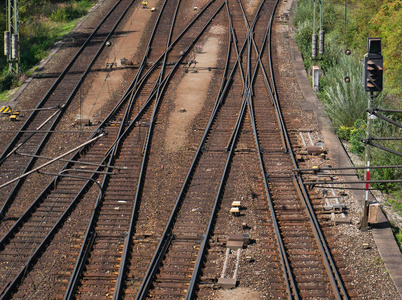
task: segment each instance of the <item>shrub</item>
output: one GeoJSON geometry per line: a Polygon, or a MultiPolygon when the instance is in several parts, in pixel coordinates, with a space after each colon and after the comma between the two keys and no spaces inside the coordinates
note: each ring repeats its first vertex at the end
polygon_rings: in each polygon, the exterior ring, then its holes
{"type": "Polygon", "coordinates": [[[16,78],[15,74],[9,73],[4,73],[6,74],[1,77],[0,78],[0,91],[9,90],[13,86],[16,84],[17,76],[16,78]]]}
{"type": "Polygon", "coordinates": [[[50,16],[51,21],[59,22],[70,21],[79,18],[87,13],[87,9],[86,8],[76,4],[77,3],[72,3],[74,4],[69,4],[63,7],[58,8],[57,11],[53,12],[50,16]]]}
{"type": "Polygon", "coordinates": [[[365,125],[363,121],[361,120],[356,120],[353,127],[350,132],[350,134],[351,152],[357,154],[362,154],[365,150],[365,145],[361,140],[365,138],[366,136],[365,129],[365,125]]]}
{"type": "Polygon", "coordinates": [[[350,127],[340,126],[340,127],[337,131],[337,136],[342,140],[348,141],[350,140],[350,136],[352,128],[350,127]]]}
{"type": "Polygon", "coordinates": [[[312,34],[312,24],[311,20],[307,19],[306,19],[302,22],[298,23],[297,28],[295,39],[301,53],[303,57],[304,66],[307,70],[311,65],[312,60],[311,57],[311,42],[310,43],[306,43],[306,41],[311,41],[312,34]]]}

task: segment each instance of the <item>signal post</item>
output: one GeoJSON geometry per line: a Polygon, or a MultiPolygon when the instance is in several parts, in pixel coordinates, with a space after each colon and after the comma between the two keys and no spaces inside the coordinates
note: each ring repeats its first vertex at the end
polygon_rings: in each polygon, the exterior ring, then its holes
{"type": "MultiPolygon", "coordinates": [[[[370,96],[368,102],[368,108],[371,112],[373,105],[373,100],[382,91],[383,83],[383,57],[381,54],[381,38],[367,38],[367,53],[364,57],[363,84],[365,91],[369,92],[370,96]]],[[[366,185],[366,192],[362,202],[362,213],[360,223],[360,230],[368,230],[369,193],[370,167],[371,154],[369,145],[371,138],[371,134],[372,120],[376,118],[375,116],[368,112],[367,119],[367,132],[365,141],[366,145],[365,161],[366,169],[365,177],[366,185]]]]}

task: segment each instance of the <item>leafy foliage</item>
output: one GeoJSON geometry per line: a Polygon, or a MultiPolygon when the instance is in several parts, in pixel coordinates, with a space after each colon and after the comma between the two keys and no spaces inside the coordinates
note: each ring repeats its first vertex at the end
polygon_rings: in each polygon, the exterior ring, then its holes
{"type": "Polygon", "coordinates": [[[72,3],[65,6],[59,8],[50,15],[50,19],[53,21],[59,22],[70,21],[79,18],[87,13],[87,10],[82,6],[75,4],[77,3],[72,3]]]}
{"type": "MultiPolygon", "coordinates": [[[[382,40],[382,53],[384,57],[384,72],[386,76],[385,87],[392,94],[402,97],[402,67],[401,63],[402,53],[402,15],[402,0],[360,0],[348,1],[348,7],[347,22],[345,27],[345,21],[344,0],[330,0],[324,2],[324,11],[323,24],[325,31],[331,35],[331,44],[341,46],[343,49],[348,48],[358,57],[362,57],[366,53],[367,37],[380,37],[382,40]]],[[[309,0],[298,0],[296,14],[294,22],[297,28],[297,43],[302,52],[305,62],[306,70],[311,66],[311,41],[313,13],[313,1],[309,0]]],[[[322,59],[327,60],[327,53],[322,59]]],[[[319,25],[316,17],[316,27],[319,25]]],[[[319,12],[317,8],[317,17],[319,12]]]]}
{"type": "Polygon", "coordinates": [[[384,56],[384,71],[387,77],[386,85],[392,93],[402,97],[402,92],[401,88],[402,82],[402,68],[401,64],[402,50],[400,46],[402,43],[402,0],[361,0],[356,2],[355,8],[351,15],[347,41],[350,46],[357,50],[358,55],[363,55],[366,51],[366,38],[374,36],[382,38],[382,53],[384,56]]]}
{"type": "MultiPolygon", "coordinates": [[[[363,89],[361,80],[362,68],[358,58],[362,58],[366,51],[367,37],[377,36],[382,38],[382,53],[384,57],[384,83],[385,89],[374,102],[373,107],[391,108],[402,109],[401,102],[397,97],[402,96],[402,74],[401,60],[402,52],[402,15],[401,10],[402,0],[356,0],[348,2],[348,12],[347,25],[344,21],[344,0],[330,0],[325,12],[330,11],[329,15],[325,14],[324,19],[329,17],[331,26],[326,26],[327,31],[326,40],[326,53],[316,63],[320,64],[324,75],[320,82],[319,98],[324,102],[327,113],[331,119],[339,137],[350,142],[352,152],[363,158],[366,146],[361,140],[366,138],[366,123],[367,115],[366,110],[369,99],[367,94],[363,89]],[[354,55],[346,56],[343,51],[347,48],[351,49],[354,55]],[[344,79],[347,75],[351,79],[347,84],[344,79]],[[397,96],[390,97],[386,91],[390,92],[397,96]]],[[[312,10],[312,0],[298,0],[295,22],[296,28],[296,41],[303,55],[306,69],[310,67],[312,62],[311,57],[312,10]]],[[[371,146],[371,165],[402,165],[402,157],[387,151],[371,146]]],[[[379,119],[373,120],[372,137],[402,137],[401,129],[379,119]]],[[[398,168],[388,168],[373,171],[372,179],[402,179],[402,170],[398,168]]],[[[395,183],[375,184],[374,187],[393,193],[397,200],[401,198],[401,184],[395,183]]],[[[381,146],[402,153],[402,142],[393,140],[375,140],[381,146]]],[[[388,117],[402,124],[402,115],[395,114],[388,117]]],[[[400,200],[395,201],[400,204],[400,200]]]]}
{"type": "MultiPolygon", "coordinates": [[[[28,0],[18,0],[19,12],[20,32],[21,68],[22,72],[26,72],[47,55],[48,51],[57,40],[61,39],[63,35],[67,33],[65,29],[71,30],[74,21],[86,14],[96,0],[79,0],[75,1],[59,0],[38,0],[34,1],[28,0]]],[[[0,55],[0,92],[9,89],[18,84],[18,79],[8,74],[8,64],[5,55],[0,55]]],[[[0,26],[6,30],[7,19],[6,8],[7,0],[0,0],[0,18],[0,26]]],[[[0,38],[0,46],[3,50],[4,41],[0,38]]]]}

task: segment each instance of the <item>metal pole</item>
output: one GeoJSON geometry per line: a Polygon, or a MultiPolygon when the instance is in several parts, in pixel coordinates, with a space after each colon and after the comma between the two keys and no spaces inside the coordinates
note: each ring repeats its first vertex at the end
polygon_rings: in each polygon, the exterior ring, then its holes
{"type": "Polygon", "coordinates": [[[14,0],[14,30],[16,31],[13,33],[17,35],[17,42],[15,46],[17,47],[17,57],[15,60],[15,73],[18,74],[19,74],[20,70],[20,43],[19,24],[19,19],[18,4],[18,0],[14,0]]]}
{"type": "Polygon", "coordinates": [[[11,15],[12,11],[11,6],[11,0],[8,0],[7,13],[7,31],[10,32],[10,50],[7,57],[7,61],[9,62],[9,71],[11,74],[12,70],[12,63],[10,62],[11,60],[11,36],[13,32],[12,27],[11,21],[12,19],[11,15]]]}
{"type": "Polygon", "coordinates": [[[8,0],[7,5],[7,30],[10,34],[11,42],[10,46],[10,50],[7,56],[7,60],[9,64],[9,73],[13,73],[18,74],[20,70],[19,66],[20,60],[20,48],[19,43],[20,39],[19,32],[19,23],[18,4],[18,0],[8,0]]]}
{"type": "MultiPolygon", "coordinates": [[[[369,204],[368,200],[369,196],[369,185],[370,175],[370,169],[371,151],[370,147],[367,142],[366,146],[365,161],[366,169],[365,178],[366,184],[366,188],[365,195],[362,201],[362,212],[360,225],[360,229],[364,231],[368,229],[368,212],[369,204]]],[[[368,112],[367,119],[367,141],[369,141],[371,137],[372,117],[373,116],[369,113],[368,112]]],[[[369,109],[372,109],[372,104],[374,96],[374,92],[370,92],[370,96],[368,101],[368,105],[369,109]]]]}
{"type": "Polygon", "coordinates": [[[345,0],[345,21],[344,19],[345,29],[347,26],[347,0],[345,0]]]}
{"type": "Polygon", "coordinates": [[[316,30],[315,25],[316,27],[316,2],[317,1],[313,0],[314,1],[313,10],[313,35],[315,34],[316,30]]]}
{"type": "Polygon", "coordinates": [[[322,4],[322,0],[320,0],[320,31],[323,30],[323,11],[322,4]]]}

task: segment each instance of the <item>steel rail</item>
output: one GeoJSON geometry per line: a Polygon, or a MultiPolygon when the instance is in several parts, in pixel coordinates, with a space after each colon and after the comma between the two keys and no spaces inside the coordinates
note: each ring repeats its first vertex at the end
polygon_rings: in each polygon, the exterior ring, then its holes
{"type": "MultiPolygon", "coordinates": [[[[256,44],[254,39],[252,39],[252,40],[256,53],[261,53],[259,54],[257,62],[261,67],[260,69],[262,70],[264,76],[264,80],[266,84],[267,88],[272,100],[272,104],[276,107],[278,107],[278,102],[273,99],[275,99],[274,92],[276,96],[276,92],[273,91],[270,81],[269,83],[269,81],[264,65],[261,59],[261,55],[263,52],[267,43],[267,41],[272,25],[273,16],[271,16],[270,21],[267,27],[262,44],[262,46],[260,50],[258,50],[258,48],[256,44]]],[[[281,141],[283,146],[283,150],[287,153],[287,144],[285,138],[285,137],[282,133],[281,137],[281,141]]],[[[277,115],[278,121],[281,124],[285,124],[281,115],[277,115]]],[[[247,22],[246,20],[246,24],[248,24],[247,22]]],[[[240,0],[239,3],[241,3],[240,0]]]]}
{"type": "MultiPolygon", "coordinates": [[[[35,117],[37,115],[37,111],[44,105],[58,85],[60,84],[62,80],[88,44],[92,38],[112,13],[115,10],[122,0],[118,0],[118,1],[107,14],[98,25],[86,40],[70,62],[65,68],[52,86],[47,93],[40,102],[35,110],[26,121],[21,128],[21,131],[25,130],[29,125],[35,117]]],[[[4,161],[5,156],[7,156],[8,152],[12,150],[18,139],[20,138],[21,134],[19,133],[14,137],[0,157],[0,166],[4,161]]]]}
{"type": "Polygon", "coordinates": [[[334,261],[333,260],[332,255],[329,249],[320,227],[310,200],[302,179],[300,175],[296,175],[295,180],[295,185],[300,189],[302,193],[302,197],[301,197],[304,202],[306,207],[309,214],[309,218],[312,223],[313,232],[320,247],[322,253],[324,264],[329,274],[330,280],[337,299],[342,299],[341,290],[345,299],[349,299],[345,288],[338,272],[334,261]]]}
{"type": "MultiPolygon", "coordinates": [[[[111,111],[101,124],[98,126],[98,130],[103,127],[109,122],[110,122],[115,114],[127,100],[127,97],[134,97],[140,90],[141,86],[150,75],[159,65],[163,57],[163,54],[159,57],[141,78],[140,75],[144,69],[146,65],[146,61],[149,53],[151,49],[151,44],[153,39],[156,32],[155,26],[151,34],[141,65],[138,70],[137,74],[127,90],[118,103],[111,111]]],[[[207,9],[215,0],[211,0],[178,36],[169,47],[170,52],[173,48],[181,39],[193,25],[203,14],[207,9]]],[[[156,23],[160,22],[159,21],[160,17],[159,15],[156,23]]],[[[131,121],[131,123],[135,121],[131,121]]]]}
{"type": "MultiPolygon", "coordinates": [[[[61,119],[64,112],[73,99],[77,92],[90,70],[92,66],[98,58],[110,37],[114,32],[117,27],[135,0],[132,0],[130,4],[127,7],[124,12],[116,22],[111,30],[94,56],[71,93],[70,94],[64,104],[60,107],[60,111],[54,113],[61,112],[56,116],[50,128],[50,131],[53,131],[61,119]]],[[[15,185],[6,201],[4,203],[0,211],[0,220],[4,217],[8,209],[11,205],[23,183],[24,179],[18,181],[15,185]]],[[[35,151],[33,155],[39,155],[52,133],[48,132],[45,135],[35,151]]],[[[32,157],[29,162],[24,169],[23,174],[26,174],[32,167],[36,161],[36,157],[32,157]]],[[[111,13],[117,6],[115,5],[111,11],[101,22],[101,24],[109,17],[111,13]]],[[[36,133],[32,133],[25,142],[31,137],[36,133]]]]}
{"type": "MultiPolygon", "coordinates": [[[[250,36],[256,24],[258,18],[257,18],[262,8],[262,5],[260,5],[257,11],[256,16],[253,21],[251,27],[246,24],[247,32],[246,37],[244,41],[243,46],[240,52],[236,46],[235,50],[238,57],[239,59],[243,50],[245,45],[249,39],[250,36]]],[[[241,64],[239,64],[239,71],[240,71],[243,84],[243,94],[244,96],[247,92],[246,83],[246,79],[244,78],[243,69],[241,64]]],[[[227,8],[229,16],[229,25],[231,26],[231,30],[233,37],[235,41],[237,40],[236,36],[235,31],[232,25],[232,20],[229,9],[228,5],[227,4],[227,8]]],[[[232,133],[232,137],[229,141],[227,146],[226,149],[230,149],[232,147],[234,139],[233,138],[234,132],[236,131],[236,127],[235,126],[232,133]]],[[[246,102],[242,102],[244,106],[242,111],[244,111],[246,106],[246,102]]],[[[248,53],[250,52],[248,48],[248,53]]],[[[239,124],[241,123],[237,123],[235,124],[239,124]]]]}
{"type": "MultiPolygon", "coordinates": [[[[222,100],[227,88],[231,82],[231,79],[227,80],[224,88],[220,88],[220,90],[225,92],[218,96],[216,103],[207,128],[204,133],[204,136],[194,160],[182,189],[179,196],[169,222],[165,229],[164,235],[170,234],[169,230],[171,226],[169,224],[173,224],[173,220],[175,212],[176,212],[181,204],[181,200],[183,197],[184,191],[187,185],[190,180],[190,177],[193,171],[200,154],[202,150],[205,139],[209,131],[210,126],[217,112],[217,110],[222,102],[222,100]]],[[[142,286],[149,284],[152,277],[157,270],[157,261],[160,261],[161,256],[161,252],[159,249],[165,244],[163,237],[160,242],[159,247],[156,252],[149,268],[146,276],[142,286]],[[148,283],[144,283],[146,281],[148,283]]],[[[235,69],[237,64],[240,60],[240,56],[239,55],[229,78],[232,78],[235,69]]],[[[137,299],[143,299],[146,295],[145,291],[142,295],[137,295],[137,299]]],[[[199,269],[201,258],[199,257],[198,263],[196,269],[200,270],[199,269]]],[[[246,39],[241,50],[243,50],[246,43],[246,39]]],[[[193,281],[192,287],[193,286],[195,281],[193,281]]],[[[239,129],[241,127],[235,126],[239,129]]],[[[191,293],[189,289],[187,290],[191,293]]],[[[194,276],[192,280],[195,278],[194,276]]]]}
{"type": "MultiPolygon", "coordinates": [[[[239,135],[241,124],[244,120],[245,104],[247,102],[246,89],[253,79],[252,79],[250,74],[247,74],[248,82],[248,86],[243,79],[243,95],[242,105],[240,109],[239,116],[236,122],[234,133],[231,135],[230,140],[232,141],[231,146],[227,151],[228,153],[225,166],[223,171],[212,211],[211,212],[207,228],[198,254],[197,259],[186,295],[185,299],[188,300],[193,299],[195,292],[196,284],[200,271],[203,258],[204,259],[209,239],[212,233],[213,223],[215,219],[217,210],[220,204],[220,200],[224,190],[227,176],[228,174],[231,161],[234,151],[234,145],[239,135]]],[[[259,13],[263,4],[262,2],[255,16],[252,28],[246,28],[248,30],[245,41],[249,40],[259,15],[259,13]]],[[[225,2],[227,9],[229,21],[231,27],[229,31],[233,34],[234,33],[228,4],[226,0],[225,2]]],[[[236,52],[239,58],[239,52],[236,44],[235,46],[236,52]]],[[[248,65],[247,70],[250,71],[250,60],[248,60],[248,65]]],[[[242,78],[245,78],[241,67],[240,69],[242,78]]],[[[249,59],[250,57],[250,53],[248,53],[249,59]]]]}
{"type": "MultiPolygon", "coordinates": [[[[231,78],[232,78],[237,65],[241,59],[238,57],[232,70],[232,71],[227,80],[222,79],[222,83],[224,83],[224,87],[220,89],[220,93],[216,100],[215,105],[205,131],[190,168],[171,215],[163,234],[151,263],[145,276],[136,299],[143,299],[146,297],[151,281],[157,270],[159,265],[162,251],[162,248],[165,243],[166,237],[171,234],[171,228],[173,224],[175,216],[181,204],[187,186],[191,179],[194,170],[200,155],[203,150],[203,146],[209,133],[211,127],[217,113],[222,103],[223,99],[226,94],[227,90],[231,83],[231,78]]],[[[202,31],[199,36],[203,33],[208,25],[224,6],[223,2],[214,15],[209,21],[202,31]]],[[[225,68],[225,74],[227,69],[225,68]]]]}
{"type": "MultiPolygon", "coordinates": [[[[235,31],[233,25],[232,18],[227,0],[225,0],[225,3],[227,10],[229,22],[229,31],[233,37],[234,43],[234,47],[237,57],[240,58],[241,56],[238,49],[237,44],[237,39],[235,31]]],[[[239,120],[242,118],[244,113],[246,104],[245,103],[244,99],[243,98],[241,112],[238,116],[238,122],[237,120],[236,125],[233,129],[231,137],[226,147],[226,151],[231,151],[234,141],[234,136],[237,129],[238,124],[240,124],[239,120]]],[[[241,77],[243,85],[243,95],[245,94],[246,90],[246,80],[244,76],[243,67],[241,63],[239,63],[239,70],[241,77]]],[[[250,31],[247,31],[246,38],[244,42],[248,39],[248,35],[250,34],[250,31]]]]}
{"type": "MultiPolygon", "coordinates": [[[[31,212],[31,209],[39,204],[45,196],[54,187],[57,182],[53,184],[53,180],[37,199],[30,207],[26,212],[16,223],[13,227],[15,229],[19,228],[21,225],[24,219],[26,219],[31,212]]],[[[88,181],[81,190],[77,196],[71,204],[75,204],[77,199],[82,195],[84,190],[89,186],[90,181],[88,179],[88,181]]],[[[71,161],[77,160],[81,153],[81,151],[78,151],[73,157],[72,159],[63,169],[70,167],[72,165],[71,161]]],[[[7,235],[2,241],[8,240],[11,236],[15,230],[11,229],[8,233],[7,235]]],[[[104,121],[99,127],[92,135],[89,139],[90,139],[99,132],[99,128],[103,125],[105,125],[104,121]]],[[[109,150],[105,156],[104,161],[107,159],[108,155],[110,155],[111,150],[109,150]]],[[[98,170],[103,167],[103,162],[102,162],[98,169],[98,170]]],[[[97,172],[94,172],[93,176],[95,176],[97,172]]],[[[24,268],[25,272],[29,268],[24,268]]],[[[116,113],[117,109],[113,111],[116,113]]],[[[34,255],[31,257],[35,257],[35,253],[34,255]]],[[[110,116],[112,114],[109,114],[109,118],[110,116]]],[[[121,100],[119,104],[121,104],[121,100]]],[[[48,234],[51,235],[51,233],[48,234]]],[[[29,260],[32,261],[32,259],[29,260]]]]}
{"type": "MultiPolygon", "coordinates": [[[[182,0],[178,0],[172,20],[171,26],[166,44],[162,66],[158,77],[157,82],[159,85],[157,90],[155,102],[150,124],[146,137],[145,148],[141,166],[134,204],[132,211],[128,235],[123,248],[122,260],[120,264],[118,275],[113,296],[113,299],[118,300],[122,294],[122,288],[128,252],[131,244],[131,239],[133,232],[135,213],[136,212],[142,190],[142,185],[144,180],[150,147],[152,136],[159,104],[170,79],[173,69],[166,78],[167,80],[163,84],[163,80],[167,58],[169,52],[169,48],[177,15],[182,0]]],[[[164,254],[174,236],[170,236],[169,240],[165,243],[162,252],[164,254]]],[[[183,54],[174,67],[175,70],[179,65],[184,56],[183,54]]]]}
{"type": "MultiPolygon", "coordinates": [[[[154,88],[140,112],[137,115],[134,120],[131,121],[129,125],[124,132],[120,131],[119,137],[113,146],[115,150],[109,150],[115,152],[119,148],[115,146],[120,142],[120,139],[126,135],[131,129],[136,121],[142,113],[142,112],[149,103],[152,98],[158,93],[158,84],[155,84],[154,88]]],[[[168,43],[169,47],[167,47],[167,52],[171,52],[170,51],[175,43],[176,44],[180,39],[188,30],[193,23],[205,12],[206,8],[210,6],[213,1],[211,1],[197,16],[195,19],[191,21],[190,25],[186,27],[180,35],[175,40],[172,44],[168,43]]],[[[125,95],[131,93],[130,100],[131,104],[132,99],[137,97],[133,93],[137,94],[140,89],[137,87],[136,89],[132,88],[133,89],[127,91],[125,95]]],[[[145,82],[145,80],[150,72],[149,72],[139,80],[137,75],[136,78],[133,82],[140,82],[141,84],[145,82]]],[[[184,54],[178,63],[177,61],[175,68],[169,73],[169,78],[174,71],[180,64],[185,55],[184,54]]],[[[150,45],[152,41],[155,32],[157,28],[157,25],[155,25],[153,33],[152,33],[148,48],[146,49],[150,49],[150,45]]],[[[159,86],[166,85],[167,77],[160,82],[159,86]]],[[[157,67],[163,55],[162,55],[155,64],[154,62],[153,69],[157,67]]],[[[149,50],[147,50],[144,56],[143,65],[145,65],[145,61],[148,54],[149,50]]],[[[188,52],[195,42],[184,52],[188,52]]],[[[126,110],[126,115],[128,115],[127,112],[132,109],[130,108],[126,110]]],[[[160,17],[159,15],[158,19],[157,24],[159,21],[160,17]]],[[[131,107],[130,103],[128,107],[131,107]]],[[[82,249],[86,249],[84,246],[82,249]]],[[[126,123],[125,121],[121,123],[126,123]]],[[[104,179],[104,183],[106,182],[104,179]]],[[[136,73],[139,74],[140,72],[136,73]]]]}
{"type": "MultiPolygon", "coordinates": [[[[269,186],[265,168],[259,141],[256,123],[256,119],[254,115],[253,98],[252,86],[253,86],[257,71],[259,66],[263,69],[264,68],[261,61],[262,52],[265,48],[266,38],[268,33],[272,27],[272,22],[270,21],[267,27],[260,51],[258,49],[254,39],[251,40],[257,54],[257,62],[252,79],[248,88],[247,102],[253,129],[261,170],[269,205],[275,233],[281,259],[283,270],[283,275],[286,283],[289,299],[293,299],[292,294],[292,288],[295,299],[300,299],[288,257],[287,256],[284,244],[279,227],[269,186]]],[[[238,1],[241,7],[247,28],[248,24],[247,18],[240,0],[239,1],[238,1]]],[[[269,19],[272,20],[275,13],[276,5],[269,19]]]]}
{"type": "MultiPolygon", "coordinates": [[[[78,153],[77,154],[79,157],[78,153]]],[[[75,155],[74,157],[76,157],[75,155]]]]}
{"type": "MultiPolygon", "coordinates": [[[[35,202],[31,207],[36,206],[40,203],[40,199],[43,199],[44,195],[50,190],[53,182],[52,183],[48,185],[48,186],[42,194],[35,202]]],[[[29,214],[30,209],[28,209],[27,213],[21,218],[20,219],[15,225],[20,225],[22,220],[29,214]]],[[[81,153],[80,152],[82,151],[78,151],[74,156],[72,160],[73,161],[79,157],[81,153]]],[[[189,28],[188,26],[183,33],[175,40],[175,43],[180,39],[189,28]]],[[[193,24],[198,18],[205,10],[204,10],[200,12],[200,14],[190,23],[193,24]]],[[[83,192],[88,186],[89,180],[86,185],[82,188],[80,193],[82,194],[82,190],[83,192]]],[[[105,156],[104,160],[104,162],[108,155],[110,155],[111,149],[110,149],[105,156]]],[[[72,164],[68,163],[65,167],[66,168],[72,165],[72,164]]],[[[93,133],[95,134],[100,130],[98,129],[93,133]]],[[[103,161],[100,167],[103,167],[103,161]]],[[[116,113],[117,109],[113,111],[116,113]]],[[[131,125],[135,124],[134,123],[133,121],[131,125]]],[[[144,109],[146,105],[144,105],[143,109],[144,109]]],[[[141,111],[137,116],[141,114],[141,111]]],[[[108,117],[110,118],[111,113],[108,117]]],[[[125,134],[128,131],[126,130],[125,134]]],[[[19,226],[14,226],[17,227],[21,227],[19,226]]],[[[121,100],[119,104],[121,104],[121,100]]],[[[105,122],[102,123],[105,124],[105,122]]],[[[75,197],[78,198],[78,197],[79,196],[75,197]]],[[[213,2],[212,0],[211,3],[213,2]]],[[[209,6],[210,2],[208,5],[209,6]]],[[[103,125],[99,126],[100,127],[103,125]]]]}
{"type": "MultiPolygon", "coordinates": [[[[96,135],[100,133],[112,117],[111,116],[116,114],[117,110],[121,108],[122,103],[124,99],[131,91],[127,91],[123,97],[104,121],[99,126],[92,134],[87,141],[93,139],[96,135]]],[[[62,170],[71,167],[73,163],[80,163],[77,160],[83,152],[87,151],[88,147],[87,145],[83,150],[76,152],[70,160],[68,160],[68,164],[63,167],[62,170]]],[[[39,199],[43,199],[44,195],[50,192],[50,190],[54,188],[52,181],[37,199],[31,206],[32,207],[36,206],[39,202],[39,199]]],[[[139,117],[146,107],[147,102],[142,108],[137,115],[134,120],[127,129],[123,135],[127,133],[128,130],[132,127],[135,122],[139,117]]],[[[29,209],[27,211],[13,227],[19,228],[22,224],[20,221],[26,217],[29,209]]],[[[105,155],[103,160],[106,161],[112,151],[114,143],[110,148],[105,155]]],[[[174,41],[176,42],[182,37],[184,33],[183,33],[174,41]]],[[[145,60],[146,54],[144,57],[143,64],[145,64],[145,60]]],[[[102,167],[104,166],[102,162],[99,166],[102,167]]],[[[12,231],[11,229],[7,236],[12,231]]],[[[204,11],[203,10],[200,14],[204,11]]],[[[141,79],[144,80],[144,78],[141,79]]]]}
{"type": "MultiPolygon", "coordinates": [[[[301,187],[302,193],[301,198],[304,202],[307,209],[308,214],[317,242],[322,254],[322,258],[328,274],[335,295],[338,299],[342,299],[340,290],[341,290],[345,299],[349,299],[347,293],[328,247],[313,209],[307,192],[303,183],[303,179],[300,175],[296,175],[297,186],[301,187]]],[[[279,99],[276,89],[272,60],[271,42],[272,30],[269,31],[269,46],[268,51],[270,66],[270,70],[272,82],[272,86],[275,97],[275,102],[277,102],[276,111],[282,121],[283,118],[280,106],[279,99]]],[[[287,132],[285,122],[280,122],[281,130],[285,138],[293,164],[298,169],[298,164],[291,145],[290,139],[287,132]]],[[[275,10],[278,4],[278,0],[275,5],[275,10]]],[[[270,22],[272,24],[272,18],[270,22]]]]}
{"type": "MultiPolygon", "coordinates": [[[[49,243],[70,214],[86,191],[87,188],[95,181],[97,173],[94,173],[87,181],[65,211],[63,213],[59,219],[48,233],[34,252],[29,258],[25,264],[11,282],[7,285],[6,289],[1,292],[0,300],[5,299],[10,299],[13,292],[17,289],[17,285],[21,283],[27,272],[36,262],[46,248],[49,243]]],[[[29,217],[32,213],[32,207],[35,206],[36,207],[47,195],[43,192],[37,199],[26,211],[15,224],[13,227],[1,241],[0,244],[0,249],[4,248],[4,241],[10,239],[12,234],[20,227],[19,224],[21,224],[23,220],[29,217]]],[[[54,188],[57,184],[57,180],[52,180],[50,184],[54,188]]],[[[102,167],[98,167],[96,171],[101,171],[102,167]]]]}
{"type": "MultiPolygon", "coordinates": [[[[73,299],[75,295],[77,286],[80,278],[81,278],[84,267],[90,252],[91,252],[93,243],[91,243],[92,232],[95,232],[95,228],[103,199],[102,193],[109,180],[110,176],[104,176],[102,182],[101,190],[87,228],[86,233],[75,267],[73,271],[65,294],[64,299],[73,299]]],[[[109,171],[114,164],[116,155],[120,145],[121,145],[121,139],[127,131],[124,130],[126,121],[128,120],[135,99],[134,95],[139,92],[139,88],[132,90],[127,108],[126,109],[119,131],[111,150],[111,154],[109,158],[107,169],[109,171]]],[[[155,32],[165,8],[167,1],[165,1],[160,11],[148,44],[148,48],[149,50],[154,37],[155,32]]],[[[141,73],[142,69],[141,67],[133,81],[135,86],[138,82],[138,79],[141,73]]],[[[143,58],[141,66],[145,66],[148,50],[143,58]]],[[[140,82],[145,83],[145,79],[140,82]]]]}

